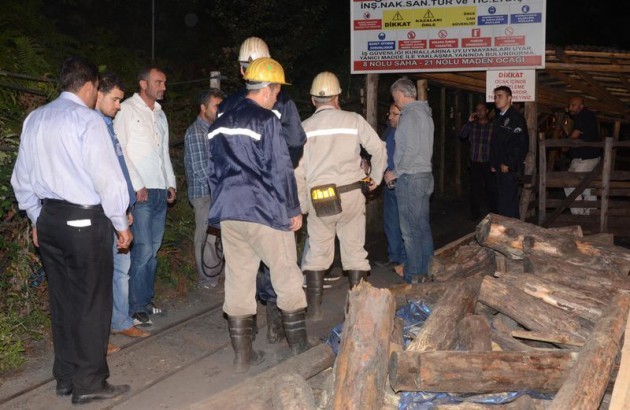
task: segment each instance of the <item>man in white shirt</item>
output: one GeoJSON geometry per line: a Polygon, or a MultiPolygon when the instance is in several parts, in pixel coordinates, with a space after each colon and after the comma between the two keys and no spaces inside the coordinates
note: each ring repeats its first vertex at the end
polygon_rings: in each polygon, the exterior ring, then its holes
{"type": "Polygon", "coordinates": [[[151,67],[141,71],[138,76],[140,91],[123,102],[115,120],[114,128],[124,153],[137,201],[133,211],[134,222],[132,229],[134,236],[134,244],[131,250],[131,264],[129,272],[129,299],[130,311],[135,325],[144,326],[153,325],[148,315],[163,312],[153,304],[154,290],[154,279],[157,266],[157,253],[162,241],[165,227],[167,203],[174,203],[176,196],[176,181],[169,154],[169,135],[167,118],[157,101],[163,99],[166,88],[166,75],[159,68],[151,67]]]}

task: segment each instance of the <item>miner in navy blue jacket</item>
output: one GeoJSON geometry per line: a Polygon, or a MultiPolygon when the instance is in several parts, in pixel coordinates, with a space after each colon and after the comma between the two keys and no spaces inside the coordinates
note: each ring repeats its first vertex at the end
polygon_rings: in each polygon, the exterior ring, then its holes
{"type": "Polygon", "coordinates": [[[496,207],[498,214],[513,218],[519,218],[519,199],[518,194],[519,176],[523,169],[528,147],[528,136],[527,125],[523,115],[512,106],[512,93],[510,88],[506,86],[499,86],[494,91],[495,105],[498,111],[495,116],[493,140],[490,149],[490,161],[491,171],[495,173],[497,182],[496,187],[497,202],[496,207]]]}
{"type": "Polygon", "coordinates": [[[237,372],[247,371],[250,363],[259,363],[262,353],[252,352],[253,318],[257,310],[255,295],[257,270],[261,261],[270,267],[272,285],[277,293],[277,305],[282,313],[282,322],[291,351],[296,354],[308,348],[305,324],[306,299],[302,287],[302,273],[298,266],[294,233],[303,225],[294,174],[287,146],[280,132],[282,126],[275,113],[271,112],[282,83],[286,84],[282,67],[272,58],[259,58],[249,65],[245,74],[248,92],[246,98],[214,122],[209,131],[209,181],[213,199],[209,216],[209,225],[220,228],[226,263],[225,299],[223,309],[228,316],[230,336],[235,354],[235,368],[237,372]]]}
{"type": "MultiPolygon", "coordinates": [[[[282,126],[280,132],[288,148],[293,168],[297,166],[303,154],[303,147],[306,141],[306,134],[301,124],[301,120],[295,103],[281,90],[272,109],[278,117],[282,126]]],[[[266,304],[267,324],[267,341],[272,344],[284,340],[284,330],[276,303],[278,299],[271,282],[269,268],[262,264],[257,279],[257,297],[266,304]]],[[[257,37],[249,37],[241,45],[238,58],[241,72],[243,76],[249,64],[256,59],[270,56],[267,44],[261,39],[257,37]]],[[[247,94],[247,90],[243,89],[223,101],[218,110],[219,117],[235,107],[239,106],[247,94]]]]}

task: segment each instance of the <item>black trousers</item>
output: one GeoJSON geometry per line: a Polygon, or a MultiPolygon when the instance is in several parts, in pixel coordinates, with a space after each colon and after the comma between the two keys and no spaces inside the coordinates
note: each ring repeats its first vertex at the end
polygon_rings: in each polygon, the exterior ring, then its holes
{"type": "Polygon", "coordinates": [[[519,181],[518,174],[515,172],[502,173],[498,169],[496,173],[497,189],[497,213],[504,216],[519,219],[519,198],[518,194],[519,188],[519,181]]]}
{"type": "Polygon", "coordinates": [[[109,372],[106,357],[112,310],[113,253],[113,227],[101,208],[88,210],[72,204],[47,201],[44,205],[37,222],[37,231],[41,258],[48,277],[52,332],[55,356],[52,374],[58,382],[72,383],[76,394],[85,394],[98,390],[109,376],[109,372]]]}
{"type": "Polygon", "coordinates": [[[496,213],[496,176],[491,172],[489,162],[470,162],[470,183],[471,187],[470,196],[470,205],[471,217],[476,218],[480,216],[484,203],[488,208],[489,212],[496,213]]]}

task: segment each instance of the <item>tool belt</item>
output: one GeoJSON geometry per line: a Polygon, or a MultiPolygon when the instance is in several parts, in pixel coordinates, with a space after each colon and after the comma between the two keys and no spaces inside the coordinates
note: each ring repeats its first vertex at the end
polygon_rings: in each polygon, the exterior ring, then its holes
{"type": "Polygon", "coordinates": [[[336,184],[329,184],[316,186],[310,189],[311,197],[313,206],[318,217],[331,216],[336,215],[342,212],[341,201],[340,194],[357,189],[361,189],[363,185],[362,181],[361,181],[337,187],[336,184]]]}

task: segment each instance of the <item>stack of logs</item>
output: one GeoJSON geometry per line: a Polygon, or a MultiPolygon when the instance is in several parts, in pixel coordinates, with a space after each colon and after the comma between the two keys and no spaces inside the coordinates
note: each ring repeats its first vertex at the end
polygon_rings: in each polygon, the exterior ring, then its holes
{"type": "MultiPolygon", "coordinates": [[[[609,408],[630,409],[630,378],[624,370],[630,360],[627,356],[618,358],[630,307],[630,251],[613,245],[611,236],[583,237],[579,228],[545,229],[513,219],[490,214],[478,225],[474,242],[438,256],[431,269],[435,282],[418,285],[399,285],[386,289],[376,289],[363,283],[351,292],[341,348],[334,367],[334,408],[381,409],[388,391],[416,391],[462,393],[493,393],[517,391],[533,391],[555,394],[552,401],[537,400],[525,395],[505,407],[512,409],[548,408],[566,410],[608,408],[602,401],[610,381],[618,375],[609,408]],[[431,305],[432,313],[410,344],[404,349],[401,328],[393,317],[396,306],[405,305],[408,299],[421,299],[431,305]],[[622,361],[621,370],[614,364],[622,361]]],[[[468,405],[451,405],[437,408],[484,408],[468,405]]]]}
{"type": "Polygon", "coordinates": [[[436,409],[599,409],[630,409],[630,333],[627,322],[630,305],[630,250],[614,246],[609,235],[583,236],[580,227],[545,229],[517,220],[490,214],[478,225],[476,233],[440,250],[434,259],[430,272],[436,281],[417,285],[399,285],[380,290],[363,281],[350,292],[339,354],[335,360],[329,346],[320,345],[192,408],[271,408],[275,410],[302,409],[398,409],[399,395],[393,392],[416,391],[473,394],[530,391],[554,394],[553,400],[539,400],[525,395],[506,405],[481,405],[468,403],[432,406],[436,409]],[[410,344],[404,348],[402,322],[394,317],[396,310],[411,300],[422,300],[432,308],[432,313],[410,344]],[[326,373],[320,400],[315,400],[312,389],[313,380],[326,373]],[[625,329],[627,342],[621,350],[625,329]],[[612,395],[606,392],[612,381],[612,395]]]}

